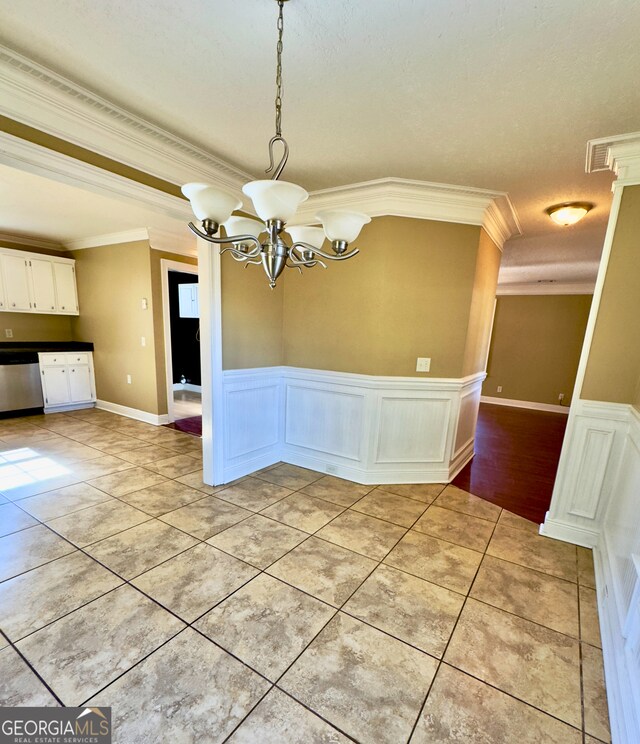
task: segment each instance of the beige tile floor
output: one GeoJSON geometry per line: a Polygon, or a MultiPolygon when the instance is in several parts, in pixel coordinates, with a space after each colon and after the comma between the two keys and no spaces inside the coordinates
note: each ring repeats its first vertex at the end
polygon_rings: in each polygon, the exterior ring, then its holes
{"type": "Polygon", "coordinates": [[[335,742],[557,744],[610,741],[591,552],[539,536],[535,525],[459,489],[440,485],[363,486],[289,465],[277,465],[222,488],[202,484],[200,440],[173,430],[157,428],[94,409],[69,413],[0,421],[0,705],[111,705],[117,743],[197,741],[248,743],[335,742]]]}

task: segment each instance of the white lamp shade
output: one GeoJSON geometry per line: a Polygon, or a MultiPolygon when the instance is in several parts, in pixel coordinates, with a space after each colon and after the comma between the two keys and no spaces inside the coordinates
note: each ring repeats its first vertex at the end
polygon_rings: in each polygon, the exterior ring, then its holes
{"type": "Polygon", "coordinates": [[[232,194],[215,188],[203,183],[189,183],[182,186],[182,192],[190,201],[193,212],[199,220],[211,220],[219,224],[224,223],[230,216],[233,211],[242,207],[242,203],[232,194]]]}
{"type": "Polygon", "coordinates": [[[237,216],[231,216],[224,224],[227,237],[232,237],[236,235],[251,235],[257,238],[266,228],[263,223],[253,219],[237,216]]]}
{"type": "Polygon", "coordinates": [[[326,210],[317,214],[316,217],[322,224],[327,238],[331,241],[345,241],[349,243],[355,240],[358,236],[363,226],[372,220],[368,215],[361,213],[342,210],[326,210]]]}
{"type": "Polygon", "coordinates": [[[555,207],[551,207],[547,211],[551,219],[557,224],[563,226],[567,226],[572,225],[581,220],[587,214],[592,205],[581,203],[575,204],[559,205],[555,207]]]}
{"type": "Polygon", "coordinates": [[[306,226],[294,226],[292,227],[287,227],[287,231],[291,237],[294,243],[302,242],[310,245],[315,248],[320,249],[325,239],[325,233],[323,228],[306,226]]]}
{"type": "Polygon", "coordinates": [[[246,183],[242,192],[251,198],[258,216],[264,221],[275,219],[287,222],[295,213],[299,205],[308,198],[308,193],[298,185],[284,181],[272,180],[260,180],[246,183]]]}

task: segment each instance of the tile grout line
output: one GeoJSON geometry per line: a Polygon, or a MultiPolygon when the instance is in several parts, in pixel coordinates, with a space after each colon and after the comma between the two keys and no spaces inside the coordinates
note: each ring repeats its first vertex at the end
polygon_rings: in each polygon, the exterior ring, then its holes
{"type": "Polygon", "coordinates": [[[503,511],[501,511],[495,523],[490,537],[484,552],[468,588],[467,592],[444,649],[437,664],[436,670],[414,723],[409,737],[407,741],[411,740],[420,721],[429,696],[442,665],[452,639],[455,633],[461,617],[467,604],[468,598],[479,572],[485,557],[487,553],[486,552],[495,533],[499,519],[503,511]]]}

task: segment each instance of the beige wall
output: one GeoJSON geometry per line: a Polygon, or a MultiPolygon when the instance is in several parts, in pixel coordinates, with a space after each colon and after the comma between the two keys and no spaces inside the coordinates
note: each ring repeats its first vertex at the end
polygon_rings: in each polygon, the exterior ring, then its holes
{"type": "Polygon", "coordinates": [[[501,260],[501,252],[485,231],[481,230],[476,264],[476,268],[468,324],[467,337],[462,372],[463,376],[471,375],[480,372],[484,372],[488,353],[495,302],[499,268],[501,260]]]}
{"type": "Polygon", "coordinates": [[[0,316],[0,342],[6,342],[17,341],[21,342],[32,341],[72,341],[72,325],[70,316],[49,315],[25,313],[10,313],[2,312],[0,316]],[[5,329],[11,329],[14,335],[11,339],[6,338],[5,329]]]}
{"type": "Polygon", "coordinates": [[[167,414],[167,389],[164,338],[164,324],[162,298],[162,284],[161,259],[197,266],[197,258],[155,250],[149,250],[151,285],[152,289],[151,306],[153,317],[156,385],[157,393],[157,407],[160,414],[167,414]]]}
{"type": "Polygon", "coordinates": [[[93,342],[97,393],[99,399],[153,413],[159,414],[155,357],[150,260],[149,255],[150,249],[147,240],[77,251],[72,254],[75,259],[81,315],[72,320],[73,334],[76,340],[93,342]],[[149,299],[149,310],[143,310],[141,306],[142,297],[149,299]],[[147,346],[141,347],[141,336],[146,338],[147,346]],[[132,385],[126,382],[127,373],[132,376],[132,385]]]}
{"type": "Polygon", "coordinates": [[[569,405],[573,388],[591,302],[591,295],[568,296],[547,295],[543,296],[502,296],[498,297],[488,365],[488,375],[483,386],[483,394],[487,396],[559,405],[558,394],[564,393],[563,405],[569,405]],[[503,386],[502,393],[496,391],[497,386],[503,386]]]}
{"type": "Polygon", "coordinates": [[[286,270],[287,276],[279,278],[277,287],[271,291],[263,267],[256,265],[245,265],[234,261],[228,253],[221,258],[223,369],[238,369],[280,365],[283,361],[282,351],[283,335],[283,300],[286,286],[292,271],[286,270]]]}
{"type": "Polygon", "coordinates": [[[629,403],[638,399],[637,385],[640,372],[640,186],[631,186],[624,189],[599,309],[581,394],[584,399],[622,403],[629,403]]]}
{"type": "Polygon", "coordinates": [[[315,268],[301,276],[296,272],[288,272],[284,286],[284,361],[286,365],[375,375],[416,376],[416,357],[431,357],[430,377],[460,377],[463,373],[468,322],[476,273],[480,227],[397,217],[378,217],[364,228],[357,242],[361,254],[341,264],[330,264],[326,270],[315,268]]]}

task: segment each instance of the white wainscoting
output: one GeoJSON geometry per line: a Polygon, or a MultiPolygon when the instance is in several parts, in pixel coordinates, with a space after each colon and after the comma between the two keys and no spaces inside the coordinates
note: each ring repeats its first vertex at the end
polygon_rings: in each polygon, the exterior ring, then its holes
{"type": "Polygon", "coordinates": [[[635,744],[640,741],[640,415],[631,405],[579,400],[572,407],[551,507],[541,531],[545,535],[593,548],[599,613],[613,744],[635,744]]]}
{"type": "Polygon", "coordinates": [[[483,373],[460,379],[380,377],[286,367],[227,371],[223,373],[225,423],[224,482],[281,460],[367,484],[408,482],[449,482],[473,455],[473,446],[483,373]]]}
{"type": "Polygon", "coordinates": [[[613,743],[618,744],[634,744],[640,741],[640,414],[630,407],[628,422],[616,475],[613,481],[601,532],[594,554],[598,600],[613,743]]]}
{"type": "Polygon", "coordinates": [[[541,530],[542,534],[592,548],[597,544],[609,498],[619,465],[628,428],[630,405],[583,400],[579,400],[572,403],[555,484],[551,506],[541,530]]]}

